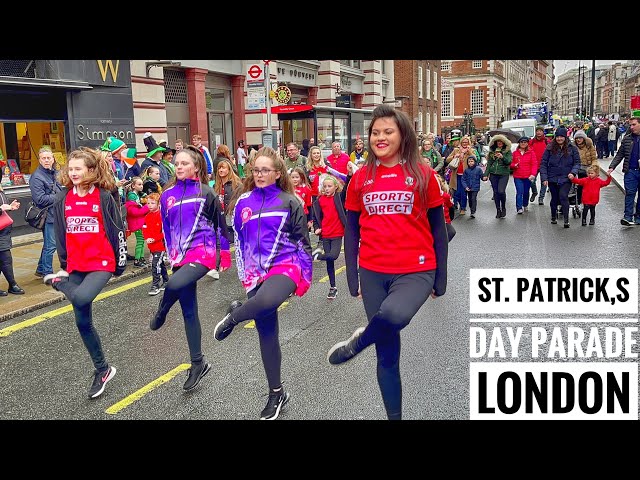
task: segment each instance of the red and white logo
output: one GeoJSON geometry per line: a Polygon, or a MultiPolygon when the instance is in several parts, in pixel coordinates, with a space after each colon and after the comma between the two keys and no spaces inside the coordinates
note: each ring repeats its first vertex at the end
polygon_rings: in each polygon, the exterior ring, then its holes
{"type": "Polygon", "coordinates": [[[174,196],[170,196],[167,200],[167,208],[170,209],[173,207],[176,201],[176,199],[174,196]]]}
{"type": "Polygon", "coordinates": [[[241,214],[241,220],[243,224],[249,221],[252,215],[252,210],[248,207],[246,207],[242,209],[241,214]]]}
{"type": "Polygon", "coordinates": [[[411,214],[414,201],[414,193],[409,191],[384,191],[367,193],[363,197],[363,201],[365,208],[370,215],[378,214],[379,215],[402,214],[408,215],[411,214]]]}

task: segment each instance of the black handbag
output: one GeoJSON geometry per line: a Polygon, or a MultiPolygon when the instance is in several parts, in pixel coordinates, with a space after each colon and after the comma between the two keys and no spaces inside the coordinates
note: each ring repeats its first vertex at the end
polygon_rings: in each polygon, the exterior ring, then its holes
{"type": "Polygon", "coordinates": [[[47,209],[41,209],[37,207],[32,200],[25,212],[25,221],[31,226],[38,229],[43,230],[46,222],[47,214],[47,209]]]}

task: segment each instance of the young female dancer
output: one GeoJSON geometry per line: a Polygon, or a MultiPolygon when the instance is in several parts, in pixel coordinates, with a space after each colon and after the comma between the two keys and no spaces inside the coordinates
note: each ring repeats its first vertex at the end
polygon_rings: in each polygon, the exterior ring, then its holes
{"type": "Polygon", "coordinates": [[[112,193],[115,188],[114,177],[109,164],[98,151],[83,147],[69,154],[67,165],[61,172],[61,183],[64,187],[57,195],[53,210],[57,249],[62,270],[44,277],[44,283],[63,293],[72,304],[78,330],[93,362],[95,370],[93,382],[89,390],[89,398],[96,398],[104,392],[106,383],[114,377],[117,369],[106,361],[99,336],[92,322],[92,302],[114,274],[118,277],[125,271],[127,259],[127,248],[123,222],[119,207],[112,193]]]}
{"type": "Polygon", "coordinates": [[[335,299],[337,295],[337,290],[335,278],[335,268],[334,263],[341,251],[344,234],[344,228],[346,221],[346,216],[343,204],[343,186],[333,175],[324,175],[322,182],[321,194],[313,204],[314,233],[322,237],[323,247],[313,251],[313,258],[326,262],[327,272],[330,283],[330,287],[327,299],[335,299]]]}
{"type": "Polygon", "coordinates": [[[362,296],[369,323],[366,328],[358,328],[348,340],[337,343],[328,352],[328,362],[335,365],[348,361],[371,344],[376,344],[378,380],[388,419],[401,419],[402,395],[399,364],[400,356],[400,331],[407,325],[429,296],[436,297],[446,293],[448,241],[443,210],[442,193],[434,170],[420,159],[415,132],[411,120],[403,113],[387,105],[380,105],[374,109],[369,130],[370,156],[349,183],[346,200],[347,220],[345,235],[345,253],[348,285],[352,296],[362,296]]]}
{"type": "MultiPolygon", "coordinates": [[[[174,272],[165,286],[165,290],[157,312],[150,324],[151,330],[157,330],[165,323],[167,314],[175,302],[179,300],[183,315],[191,360],[188,377],[183,387],[185,391],[193,390],[210,370],[210,364],[205,362],[201,349],[201,327],[198,314],[196,282],[216,266],[216,236],[219,231],[226,233],[224,215],[216,194],[208,184],[207,165],[203,156],[197,148],[190,145],[178,152],[175,158],[176,179],[174,184],[169,183],[162,194],[160,204],[164,235],[169,259],[174,272]]],[[[228,251],[222,257],[221,270],[230,268],[230,257],[228,251]]]]}
{"type": "Polygon", "coordinates": [[[219,341],[225,339],[241,321],[255,319],[262,359],[269,387],[269,399],[261,414],[260,419],[271,420],[278,418],[281,408],[289,401],[289,395],[283,388],[281,378],[281,353],[278,335],[278,320],[277,309],[292,293],[301,296],[309,289],[312,278],[312,259],[306,220],[301,203],[295,196],[293,187],[284,162],[271,147],[263,147],[258,152],[249,180],[245,182],[233,212],[236,263],[239,277],[247,292],[248,300],[243,304],[238,301],[232,302],[227,314],[215,327],[214,336],[219,341]]]}

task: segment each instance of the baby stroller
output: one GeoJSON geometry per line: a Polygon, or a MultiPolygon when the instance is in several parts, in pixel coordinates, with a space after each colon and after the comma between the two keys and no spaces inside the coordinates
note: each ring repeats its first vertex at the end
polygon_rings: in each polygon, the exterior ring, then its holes
{"type": "Polygon", "coordinates": [[[573,183],[572,182],[568,197],[571,212],[574,218],[579,218],[581,215],[580,206],[577,201],[577,189],[578,185],[573,183]]]}

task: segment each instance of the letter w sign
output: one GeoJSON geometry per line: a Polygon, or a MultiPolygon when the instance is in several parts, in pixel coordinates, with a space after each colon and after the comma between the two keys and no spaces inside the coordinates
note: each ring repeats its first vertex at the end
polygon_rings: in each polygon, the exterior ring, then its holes
{"type": "Polygon", "coordinates": [[[97,60],[98,65],[103,82],[107,81],[106,80],[107,74],[107,68],[111,73],[114,84],[117,80],[119,65],[120,60],[116,60],[115,68],[112,60],[97,60]]]}

